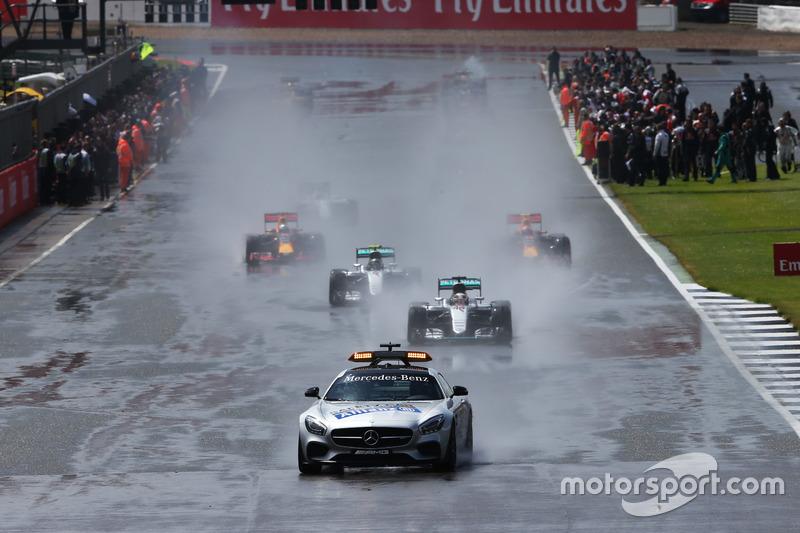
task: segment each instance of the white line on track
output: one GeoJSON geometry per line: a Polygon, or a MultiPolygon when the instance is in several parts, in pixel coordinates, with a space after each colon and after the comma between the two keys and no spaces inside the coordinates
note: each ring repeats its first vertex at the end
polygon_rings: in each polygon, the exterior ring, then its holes
{"type": "Polygon", "coordinates": [[[14,279],[39,263],[57,249],[66,243],[69,239],[95,219],[97,217],[93,217],[86,220],[63,237],[59,241],[28,264],[15,272],[1,282],[0,283],[0,287],[2,287],[9,283],[14,279]]]}

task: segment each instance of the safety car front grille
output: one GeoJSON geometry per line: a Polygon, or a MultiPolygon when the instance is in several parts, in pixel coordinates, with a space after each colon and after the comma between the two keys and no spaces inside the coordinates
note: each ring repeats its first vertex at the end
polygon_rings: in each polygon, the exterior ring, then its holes
{"type": "Polygon", "coordinates": [[[339,446],[357,448],[371,447],[376,448],[387,448],[403,446],[407,444],[411,441],[413,434],[411,429],[403,428],[381,427],[361,427],[357,428],[334,429],[331,434],[333,441],[339,446]],[[372,431],[376,432],[378,437],[373,444],[372,434],[368,435],[366,434],[372,431]]]}

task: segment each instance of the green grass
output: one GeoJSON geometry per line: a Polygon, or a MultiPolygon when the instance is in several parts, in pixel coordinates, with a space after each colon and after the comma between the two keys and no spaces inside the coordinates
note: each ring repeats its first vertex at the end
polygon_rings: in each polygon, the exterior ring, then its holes
{"type": "Polygon", "coordinates": [[[613,183],[611,189],[643,227],[646,232],[668,247],[698,283],[712,290],[724,292],[756,302],[771,304],[796,327],[800,324],[800,276],[774,276],[772,243],[787,242],[800,242],[800,173],[781,174],[781,180],[765,181],[765,165],[758,165],[758,181],[731,184],[729,174],[725,173],[712,185],[703,180],[686,182],[670,179],[665,187],[659,187],[656,180],[648,180],[644,187],[631,187],[613,183]]]}

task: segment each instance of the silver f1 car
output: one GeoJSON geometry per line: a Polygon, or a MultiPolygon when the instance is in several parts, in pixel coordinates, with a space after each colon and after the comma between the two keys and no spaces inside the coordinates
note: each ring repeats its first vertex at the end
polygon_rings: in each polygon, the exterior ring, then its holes
{"type": "Polygon", "coordinates": [[[263,234],[257,235],[247,235],[246,240],[245,261],[249,267],[263,263],[272,263],[281,264],[297,261],[312,261],[324,259],[325,247],[324,240],[321,234],[304,232],[299,228],[297,213],[266,213],[264,217],[265,230],[263,234]]]}
{"type": "Polygon", "coordinates": [[[395,257],[395,248],[372,245],[368,247],[356,249],[356,257],[355,270],[351,271],[340,269],[331,270],[329,286],[329,301],[331,306],[340,306],[363,303],[372,297],[380,295],[386,290],[401,288],[413,283],[421,283],[421,273],[419,269],[400,269],[393,261],[395,257]],[[384,263],[384,258],[390,261],[384,263]]]}
{"type": "Polygon", "coordinates": [[[494,301],[484,305],[481,289],[481,279],[458,276],[451,278],[439,278],[438,283],[438,294],[435,304],[430,305],[426,302],[411,302],[408,312],[408,326],[407,339],[410,344],[422,344],[434,342],[461,341],[480,341],[501,344],[510,344],[512,339],[512,323],[510,302],[503,300],[494,301]],[[452,290],[452,294],[448,299],[441,296],[442,290],[452,290]],[[467,296],[467,291],[477,290],[479,295],[471,298],[467,296]]]}
{"type": "Polygon", "coordinates": [[[340,372],[321,398],[319,387],[308,388],[305,397],[317,398],[312,406],[299,416],[298,466],[301,473],[312,474],[320,473],[323,465],[370,466],[432,465],[439,469],[453,471],[460,462],[469,461],[473,447],[472,408],[467,398],[468,390],[461,386],[450,386],[438,371],[415,365],[432,360],[425,352],[393,351],[400,344],[382,344],[380,351],[356,352],[348,360],[365,365],[340,372]]]}
{"type": "Polygon", "coordinates": [[[563,234],[550,234],[542,229],[542,214],[536,213],[528,214],[513,214],[507,215],[507,226],[517,226],[509,242],[514,255],[525,260],[549,263],[567,267],[571,266],[571,245],[569,237],[563,234]]]}

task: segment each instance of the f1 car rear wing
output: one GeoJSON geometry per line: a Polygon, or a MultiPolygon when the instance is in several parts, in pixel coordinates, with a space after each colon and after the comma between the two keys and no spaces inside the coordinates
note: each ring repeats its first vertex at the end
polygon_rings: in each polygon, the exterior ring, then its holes
{"type": "Polygon", "coordinates": [[[525,213],[521,214],[511,214],[507,215],[507,225],[512,225],[512,224],[521,226],[525,222],[527,221],[528,225],[538,224],[539,228],[539,232],[542,232],[542,218],[540,213],[525,213]]]}
{"type": "Polygon", "coordinates": [[[390,247],[384,247],[380,245],[371,245],[364,248],[356,248],[356,259],[370,258],[371,254],[376,252],[380,253],[382,258],[395,258],[395,249],[390,247]]]}
{"type": "Polygon", "coordinates": [[[297,229],[298,225],[298,215],[295,211],[294,213],[283,212],[281,213],[265,213],[264,216],[265,232],[268,232],[282,223],[293,223],[294,228],[297,229]]]}
{"type": "Polygon", "coordinates": [[[471,278],[463,276],[455,276],[451,278],[438,278],[438,291],[440,294],[442,290],[452,290],[462,287],[457,287],[458,285],[462,286],[464,291],[477,289],[481,293],[481,278],[471,278]]]}

